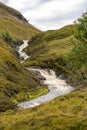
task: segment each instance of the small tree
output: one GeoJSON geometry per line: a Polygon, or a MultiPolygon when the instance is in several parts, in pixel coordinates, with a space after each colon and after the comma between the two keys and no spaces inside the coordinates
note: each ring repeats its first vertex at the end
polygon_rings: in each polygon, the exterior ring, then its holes
{"type": "Polygon", "coordinates": [[[13,40],[10,35],[8,31],[6,31],[2,33],[3,38],[6,42],[11,43],[13,40]]]}
{"type": "Polygon", "coordinates": [[[86,79],[87,79],[87,13],[84,13],[81,18],[78,19],[75,24],[76,25],[75,27],[74,36],[76,39],[76,41],[74,47],[71,52],[66,58],[66,74],[70,77],[70,81],[80,83],[82,81],[84,83],[83,81],[86,79]]]}
{"type": "Polygon", "coordinates": [[[87,44],[87,12],[83,14],[81,18],[79,18],[76,22],[76,27],[74,35],[75,35],[76,39],[77,39],[81,42],[86,42],[87,44]]]}
{"type": "Polygon", "coordinates": [[[81,18],[78,19],[76,25],[76,27],[74,35],[76,37],[77,41],[77,43],[74,48],[73,51],[80,61],[82,61],[82,63],[87,63],[87,13],[84,13],[81,18]]]}

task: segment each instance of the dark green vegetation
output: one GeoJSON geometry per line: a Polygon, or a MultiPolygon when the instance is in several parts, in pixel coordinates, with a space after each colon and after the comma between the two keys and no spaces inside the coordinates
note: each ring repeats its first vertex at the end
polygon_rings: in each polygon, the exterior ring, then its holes
{"type": "Polygon", "coordinates": [[[13,41],[24,39],[28,39],[32,36],[39,32],[38,30],[33,27],[29,24],[27,22],[23,16],[20,13],[13,9],[8,7],[1,3],[0,4],[0,112],[8,109],[12,109],[16,107],[15,103],[16,103],[23,100],[30,99],[45,93],[48,91],[46,90],[48,89],[39,87],[42,86],[37,78],[31,73],[26,70],[20,63],[18,59],[16,58],[18,57],[16,51],[10,46],[14,43],[13,41]],[[31,96],[32,93],[32,98],[31,96]],[[28,95],[29,93],[29,97],[28,95]]]}
{"type": "Polygon", "coordinates": [[[84,13],[82,17],[77,20],[79,21],[75,24],[75,28],[74,37],[76,38],[76,42],[73,44],[75,44],[73,49],[72,50],[66,58],[65,61],[66,59],[65,74],[67,78],[68,76],[68,80],[75,85],[75,84],[79,86],[83,86],[86,82],[87,84],[87,13],[84,13]]]}

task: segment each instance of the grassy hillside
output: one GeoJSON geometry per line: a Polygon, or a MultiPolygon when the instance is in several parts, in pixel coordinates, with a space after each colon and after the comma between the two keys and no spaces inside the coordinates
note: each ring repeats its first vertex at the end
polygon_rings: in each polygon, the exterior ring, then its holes
{"type": "Polygon", "coordinates": [[[43,105],[39,107],[36,107],[32,109],[27,109],[15,111],[9,111],[5,113],[1,113],[0,116],[0,126],[1,130],[37,130],[87,130],[87,87],[86,89],[84,85],[84,88],[75,91],[67,95],[63,96],[61,96],[50,102],[43,105]]]}
{"type": "MultiPolygon", "coordinates": [[[[0,48],[0,111],[3,111],[9,108],[13,107],[11,103],[11,100],[15,102],[13,103],[17,103],[17,101],[26,100],[25,95],[27,96],[31,90],[31,94],[34,89],[36,92],[40,87],[42,85],[40,84],[38,79],[31,73],[25,70],[24,68],[14,56],[14,55],[10,53],[10,52],[5,49],[1,47],[0,48]],[[18,99],[18,96],[15,95],[19,95],[19,97],[18,99]],[[14,97],[16,98],[11,98],[14,97]],[[20,95],[18,94],[22,94],[20,95]],[[36,88],[36,90],[35,89],[36,88]]],[[[27,97],[28,100],[31,97],[27,97]]],[[[33,93],[32,97],[34,95],[33,93]]],[[[30,94],[29,96],[31,96],[30,94]]]]}
{"type": "Polygon", "coordinates": [[[31,56],[25,63],[26,66],[38,66],[47,67],[49,66],[49,62],[58,58],[62,55],[65,55],[65,53],[68,53],[72,47],[72,43],[71,40],[73,37],[72,35],[73,25],[69,25],[71,26],[67,26],[61,29],[52,31],[43,32],[39,34],[38,34],[29,41],[29,46],[26,51],[28,54],[29,55],[31,56]]]}
{"type": "Polygon", "coordinates": [[[35,28],[30,24],[28,24],[27,20],[23,17],[21,13],[11,8],[6,6],[0,2],[0,38],[2,33],[3,32],[7,30],[8,30],[10,34],[13,38],[20,39],[28,39],[32,37],[30,36],[32,36],[39,32],[40,31],[35,28]]]}
{"type": "Polygon", "coordinates": [[[11,47],[6,40],[3,40],[2,33],[4,33],[7,31],[8,31],[11,38],[15,40],[21,39],[28,39],[32,36],[39,32],[38,30],[29,24],[27,22],[25,18],[17,11],[4,5],[5,4],[0,3],[0,111],[4,111],[8,109],[12,109],[15,108],[15,104],[21,101],[30,99],[47,92],[47,89],[39,87],[41,86],[41,85],[37,78],[35,78],[34,74],[31,73],[26,70],[25,69],[20,63],[18,59],[17,58],[17,54],[13,47],[12,49],[11,47]]]}
{"type": "MultiPolygon", "coordinates": [[[[80,34],[76,32],[76,36],[72,36],[73,25],[65,27],[59,30],[43,32],[38,34],[35,37],[34,35],[39,32],[39,31],[27,23],[26,19],[22,17],[20,13],[0,3],[0,130],[87,130],[87,36],[86,38],[87,32],[87,27],[84,31],[84,26],[78,26],[80,30],[77,31],[81,33],[80,34]],[[17,54],[13,48],[7,43],[3,40],[2,33],[8,31],[12,39],[16,40],[21,39],[30,39],[29,43],[30,45],[25,51],[32,57],[24,63],[25,66],[34,67],[47,67],[54,69],[59,76],[62,72],[68,81],[76,83],[76,87],[81,87],[78,89],[71,93],[57,98],[53,100],[38,107],[31,109],[27,109],[21,110],[17,109],[13,110],[8,110],[16,108],[16,104],[21,101],[31,99],[40,95],[47,92],[47,89],[40,87],[41,85],[40,83],[33,73],[27,71],[20,63],[17,58],[17,54]],[[82,83],[82,86],[78,85],[82,83]],[[72,43],[76,43],[75,45],[72,43]]],[[[83,25],[87,26],[87,16],[85,19],[86,21],[83,25]]],[[[83,21],[85,20],[80,20],[83,21]]]]}

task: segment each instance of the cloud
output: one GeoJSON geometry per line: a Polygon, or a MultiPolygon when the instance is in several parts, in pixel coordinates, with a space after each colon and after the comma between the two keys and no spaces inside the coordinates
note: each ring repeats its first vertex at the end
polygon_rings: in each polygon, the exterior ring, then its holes
{"type": "Polygon", "coordinates": [[[7,4],[9,0],[0,0],[0,2],[2,2],[6,4],[7,4]]]}
{"type": "MultiPolygon", "coordinates": [[[[22,13],[30,22],[32,24],[42,30],[55,29],[59,28],[68,24],[74,23],[73,22],[74,20],[78,18],[81,14],[82,13],[86,11],[87,4],[87,0],[72,0],[74,1],[66,0],[3,0],[4,1],[3,2],[16,9],[22,12],[22,13]]],[[[3,1],[1,0],[0,1],[3,1]]]]}

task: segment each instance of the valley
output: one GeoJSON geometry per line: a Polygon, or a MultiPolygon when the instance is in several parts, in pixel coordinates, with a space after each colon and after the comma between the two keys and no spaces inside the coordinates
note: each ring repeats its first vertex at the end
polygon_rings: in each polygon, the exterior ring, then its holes
{"type": "MultiPolygon", "coordinates": [[[[49,89],[49,93],[45,95],[39,97],[33,100],[28,101],[21,103],[18,104],[18,107],[23,108],[31,108],[37,106],[41,104],[49,101],[61,95],[67,94],[68,93],[74,90],[75,89],[67,84],[66,83],[65,81],[57,77],[54,71],[53,70],[49,70],[49,71],[44,68],[45,69],[33,69],[27,68],[28,72],[30,70],[34,72],[36,71],[40,73],[45,79],[43,83],[46,85],[47,85],[48,89],[49,89]]],[[[29,58],[31,58],[24,52],[23,51],[28,45],[28,40],[24,40],[22,45],[18,47],[20,48],[18,50],[20,57],[21,57],[25,60],[23,61],[20,62],[23,63],[29,58]]]]}
{"type": "Polygon", "coordinates": [[[54,30],[45,31],[43,32],[32,26],[24,17],[21,13],[16,10],[9,7],[0,2],[0,130],[87,130],[87,13],[82,14],[82,17],[77,20],[78,22],[71,25],[68,25],[60,29],[54,30]],[[28,40],[22,40],[26,38],[28,40]]]}

